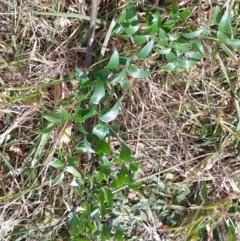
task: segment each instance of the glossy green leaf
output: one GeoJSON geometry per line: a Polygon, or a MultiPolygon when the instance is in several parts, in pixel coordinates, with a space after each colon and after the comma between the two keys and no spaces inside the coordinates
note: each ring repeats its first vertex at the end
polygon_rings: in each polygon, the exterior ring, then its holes
{"type": "Polygon", "coordinates": [[[90,86],[92,84],[88,76],[81,70],[76,66],[75,68],[76,76],[77,79],[80,87],[84,88],[90,86]]]}
{"type": "Polygon", "coordinates": [[[111,190],[107,187],[103,187],[101,188],[104,194],[105,199],[110,209],[111,208],[112,210],[113,206],[113,195],[111,190]]]}
{"type": "Polygon", "coordinates": [[[192,12],[188,10],[184,10],[180,12],[179,17],[180,15],[181,20],[185,20],[191,16],[192,12]]]}
{"type": "Polygon", "coordinates": [[[100,209],[100,213],[102,218],[105,218],[106,212],[105,202],[104,193],[100,193],[99,198],[100,209]]]}
{"type": "Polygon", "coordinates": [[[83,231],[81,224],[82,223],[77,213],[75,212],[74,211],[71,219],[69,223],[69,230],[71,235],[77,235],[81,233],[81,231],[83,231]]]}
{"type": "Polygon", "coordinates": [[[178,4],[176,0],[172,0],[172,10],[173,14],[177,15],[176,14],[179,12],[178,4]]]}
{"type": "Polygon", "coordinates": [[[64,109],[65,108],[61,106],[60,109],[60,115],[62,123],[66,122],[67,120],[71,119],[71,115],[64,109]]]}
{"type": "Polygon", "coordinates": [[[139,35],[141,36],[136,35],[138,36],[133,36],[133,40],[135,44],[142,44],[148,40],[149,36],[150,35],[139,35]]]}
{"type": "Polygon", "coordinates": [[[166,53],[165,58],[170,61],[171,61],[175,59],[176,59],[177,56],[175,56],[177,55],[172,52],[171,52],[167,54],[166,53]]]}
{"type": "Polygon", "coordinates": [[[88,134],[88,133],[83,126],[81,122],[78,122],[77,125],[78,130],[83,134],[88,134]]]}
{"type": "Polygon", "coordinates": [[[184,68],[190,68],[197,64],[199,62],[197,61],[192,60],[180,59],[182,60],[178,60],[178,63],[179,67],[184,68]]]}
{"type": "Polygon", "coordinates": [[[217,39],[222,43],[226,43],[227,41],[227,35],[226,35],[222,32],[218,31],[217,34],[217,39]]]}
{"type": "Polygon", "coordinates": [[[74,167],[70,166],[66,166],[64,169],[65,171],[70,173],[74,176],[80,179],[82,179],[82,174],[81,176],[80,172],[77,171],[74,167]]]}
{"type": "Polygon", "coordinates": [[[123,183],[129,183],[130,179],[130,175],[129,171],[124,163],[123,163],[121,167],[120,173],[118,175],[118,180],[123,183]]]}
{"type": "Polygon", "coordinates": [[[73,118],[77,121],[83,121],[87,120],[87,119],[92,117],[98,114],[98,111],[97,113],[96,108],[91,108],[85,109],[87,108],[81,108],[83,109],[79,109],[77,113],[76,117],[73,118]]]}
{"type": "Polygon", "coordinates": [[[126,80],[122,80],[124,81],[121,81],[120,85],[123,90],[127,90],[131,88],[131,84],[126,80]]]}
{"type": "Polygon", "coordinates": [[[103,124],[99,123],[100,124],[95,125],[93,129],[93,132],[91,132],[95,135],[101,140],[109,133],[109,130],[107,126],[103,124]]]}
{"type": "Polygon", "coordinates": [[[80,159],[82,159],[78,156],[73,156],[68,158],[68,163],[69,165],[74,167],[78,165],[80,163],[80,159]]]}
{"type": "Polygon", "coordinates": [[[139,19],[137,18],[136,5],[134,3],[130,3],[128,6],[127,11],[126,9],[126,13],[125,17],[126,16],[125,18],[126,22],[131,23],[135,22],[139,19]]]}
{"type": "Polygon", "coordinates": [[[123,233],[123,229],[119,226],[118,226],[114,236],[114,240],[118,241],[122,241],[124,237],[123,233]]]}
{"type": "Polygon", "coordinates": [[[150,28],[149,34],[152,35],[156,35],[154,34],[158,33],[160,26],[158,22],[154,22],[150,27],[150,28]]]}
{"type": "Polygon", "coordinates": [[[104,174],[108,176],[111,174],[111,169],[112,163],[109,162],[106,157],[103,156],[103,157],[99,159],[99,171],[104,174]]]}
{"type": "Polygon", "coordinates": [[[58,159],[54,158],[53,161],[50,162],[49,165],[56,168],[63,168],[65,165],[66,164],[62,161],[58,159]]]}
{"type": "Polygon", "coordinates": [[[114,77],[109,80],[109,81],[111,84],[115,84],[121,81],[125,77],[127,72],[127,68],[124,68],[121,72],[115,75],[114,77]]]}
{"type": "Polygon", "coordinates": [[[156,49],[155,52],[163,55],[168,54],[171,52],[171,48],[164,48],[162,49],[156,49]]]}
{"type": "Polygon", "coordinates": [[[151,74],[151,72],[142,70],[134,66],[129,66],[128,71],[129,75],[135,78],[145,78],[150,76],[151,74]]]}
{"type": "Polygon", "coordinates": [[[130,161],[131,159],[131,151],[129,147],[124,143],[122,143],[121,149],[119,157],[124,161],[130,161]]]}
{"type": "Polygon", "coordinates": [[[173,28],[176,22],[177,22],[177,18],[175,17],[173,18],[168,20],[162,24],[162,29],[167,32],[170,32],[173,28]]]}
{"type": "Polygon", "coordinates": [[[92,75],[95,79],[99,79],[103,81],[103,82],[106,81],[109,75],[109,74],[108,70],[104,69],[99,69],[91,73],[91,77],[92,75]]]}
{"type": "Polygon", "coordinates": [[[130,163],[129,167],[131,171],[136,172],[137,171],[139,167],[139,163],[133,162],[134,163],[130,163]]]}
{"type": "Polygon", "coordinates": [[[82,144],[78,145],[77,144],[76,151],[79,153],[84,153],[88,152],[84,145],[82,144]]]}
{"type": "Polygon", "coordinates": [[[227,38],[226,40],[226,44],[233,46],[235,46],[239,47],[240,45],[240,39],[231,39],[227,38]]]}
{"type": "Polygon", "coordinates": [[[188,33],[183,33],[182,36],[188,39],[191,39],[196,38],[206,31],[207,29],[208,28],[205,27],[201,28],[195,31],[188,33]]]}
{"type": "Polygon", "coordinates": [[[52,188],[53,187],[61,183],[62,183],[62,182],[64,178],[64,172],[61,172],[59,173],[55,176],[53,180],[52,179],[50,184],[52,188]]]}
{"type": "Polygon", "coordinates": [[[124,29],[124,30],[126,34],[131,36],[132,35],[134,34],[139,30],[140,26],[139,24],[125,28],[124,29]]]}
{"type": "Polygon", "coordinates": [[[101,116],[100,115],[100,120],[107,123],[115,119],[117,116],[119,112],[120,108],[120,102],[118,99],[117,101],[111,109],[106,113],[101,116]]]}
{"type": "Polygon", "coordinates": [[[114,49],[113,53],[111,57],[107,66],[108,69],[116,69],[118,67],[119,63],[119,55],[117,49],[114,49]]]}
{"type": "Polygon", "coordinates": [[[198,52],[204,56],[205,54],[204,55],[205,51],[204,48],[201,42],[196,40],[192,43],[192,49],[198,52]]]}
{"type": "Polygon", "coordinates": [[[153,40],[152,40],[148,42],[140,51],[137,55],[138,58],[140,59],[144,59],[149,55],[152,50],[154,42],[153,40]]]}
{"type": "Polygon", "coordinates": [[[227,7],[223,16],[219,24],[218,29],[221,32],[229,35],[230,33],[231,35],[231,12],[229,7],[227,7]]]}
{"type": "Polygon", "coordinates": [[[81,238],[77,237],[72,237],[74,238],[69,241],[92,241],[90,239],[86,238],[79,237],[81,238]]]}
{"type": "Polygon", "coordinates": [[[99,79],[98,78],[95,90],[90,100],[90,103],[95,104],[99,104],[100,100],[105,96],[105,88],[103,82],[99,79]]]}
{"type": "Polygon", "coordinates": [[[117,179],[116,177],[112,183],[112,187],[117,189],[123,187],[124,185],[122,181],[120,180],[119,180],[118,176],[117,179]]]}
{"type": "Polygon", "coordinates": [[[185,51],[185,56],[189,58],[197,60],[201,60],[204,56],[203,55],[193,51],[187,51],[186,53],[185,51]]]}
{"type": "Polygon", "coordinates": [[[101,141],[97,141],[96,146],[97,153],[98,152],[100,152],[104,154],[109,154],[111,153],[111,149],[108,143],[107,143],[103,140],[99,140],[101,141]]]}
{"type": "Polygon", "coordinates": [[[92,153],[96,153],[95,152],[92,148],[90,143],[88,142],[87,137],[88,136],[84,135],[84,146],[88,152],[92,153]]]}
{"type": "Polygon", "coordinates": [[[110,240],[111,236],[111,233],[108,227],[107,226],[103,226],[102,228],[102,232],[101,233],[104,238],[104,240],[110,240]]]}
{"type": "Polygon", "coordinates": [[[139,189],[142,185],[142,184],[141,180],[140,182],[129,183],[128,185],[129,189],[135,190],[139,189]]]}
{"type": "Polygon", "coordinates": [[[39,130],[34,130],[33,132],[37,134],[46,134],[52,131],[56,128],[56,124],[52,124],[52,123],[48,125],[47,128],[46,128],[39,130]]]}
{"type": "Polygon", "coordinates": [[[45,119],[52,123],[57,124],[63,124],[61,117],[61,114],[59,113],[53,113],[51,114],[47,113],[43,113],[42,115],[44,119],[45,119]]]}
{"type": "Polygon", "coordinates": [[[217,5],[214,10],[213,19],[212,20],[215,25],[219,25],[220,22],[222,18],[221,11],[220,7],[217,5]]]}
{"type": "Polygon", "coordinates": [[[176,68],[176,63],[172,62],[169,63],[165,65],[161,66],[161,69],[165,71],[170,71],[176,68]]]}

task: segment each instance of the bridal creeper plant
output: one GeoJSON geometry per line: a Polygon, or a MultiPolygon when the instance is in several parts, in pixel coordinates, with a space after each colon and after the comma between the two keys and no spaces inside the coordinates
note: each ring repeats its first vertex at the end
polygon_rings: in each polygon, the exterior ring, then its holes
{"type": "Polygon", "coordinates": [[[187,10],[180,11],[176,2],[173,0],[172,7],[166,15],[157,10],[145,9],[145,23],[139,22],[135,3],[129,4],[124,8],[116,21],[111,32],[111,37],[117,36],[133,44],[134,49],[124,48],[114,49],[110,58],[106,59],[102,55],[94,70],[88,76],[76,66],[76,75],[79,85],[76,96],[79,105],[71,115],[66,109],[61,108],[59,113],[51,114],[45,114],[44,118],[53,123],[51,130],[58,125],[62,125],[69,121],[75,121],[79,132],[83,135],[81,139],[73,136],[69,137],[76,145],[67,163],[55,158],[50,165],[58,169],[59,173],[52,181],[52,185],[57,185],[61,183],[67,172],[73,175],[72,185],[77,187],[78,198],[84,201],[78,212],[74,213],[69,223],[69,228],[72,241],[89,240],[94,237],[104,240],[109,240],[114,236],[113,240],[124,240],[125,230],[119,225],[114,226],[114,222],[107,222],[117,203],[116,194],[121,191],[136,190],[140,188],[142,184],[141,179],[138,178],[139,164],[133,157],[127,144],[119,138],[119,127],[114,124],[120,110],[122,98],[116,90],[120,88],[124,91],[130,89],[131,85],[128,81],[128,76],[138,79],[149,77],[152,72],[148,69],[144,70],[136,66],[137,61],[147,60],[150,67],[158,65],[158,59],[160,55],[165,63],[160,66],[157,71],[171,71],[177,68],[190,69],[205,57],[205,42],[212,42],[224,50],[231,58],[236,59],[233,53],[234,48],[240,45],[240,41],[236,39],[231,30],[231,17],[233,13],[227,7],[223,14],[219,7],[215,8],[211,25],[195,29],[190,19],[192,13],[187,10]],[[87,172],[83,173],[77,170],[80,160],[79,155],[83,157],[90,152],[92,156],[87,172]],[[111,150],[111,136],[117,136],[121,142],[119,152],[111,150]]]}

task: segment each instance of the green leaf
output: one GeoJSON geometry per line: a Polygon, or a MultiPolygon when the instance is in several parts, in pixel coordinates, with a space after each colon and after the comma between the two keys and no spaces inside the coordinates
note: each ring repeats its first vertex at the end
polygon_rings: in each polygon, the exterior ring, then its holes
{"type": "Polygon", "coordinates": [[[125,185],[121,182],[122,181],[117,178],[119,177],[115,178],[112,184],[112,187],[117,189],[122,187],[125,185]]]}
{"type": "Polygon", "coordinates": [[[104,174],[108,176],[111,174],[111,169],[112,163],[110,162],[109,161],[104,155],[103,157],[99,158],[99,171],[104,174]]]}
{"type": "Polygon", "coordinates": [[[44,119],[45,119],[52,123],[57,124],[63,124],[62,120],[61,119],[61,114],[59,113],[53,113],[51,114],[47,113],[43,113],[42,115],[44,119]]]}
{"type": "Polygon", "coordinates": [[[81,122],[79,121],[84,121],[91,117],[92,117],[98,114],[98,112],[97,112],[95,107],[93,108],[82,108],[78,110],[76,117],[72,118],[75,120],[81,122]]]}
{"type": "Polygon", "coordinates": [[[128,187],[133,190],[139,189],[142,185],[142,182],[141,181],[139,182],[130,183],[129,182],[128,187]]]}
{"type": "Polygon", "coordinates": [[[222,32],[218,31],[217,34],[217,39],[222,43],[226,43],[227,41],[227,35],[226,35],[222,32]]]}
{"type": "Polygon", "coordinates": [[[64,172],[62,172],[58,173],[55,177],[54,180],[51,180],[50,186],[53,187],[59,184],[63,181],[64,177],[64,172]]]}
{"type": "Polygon", "coordinates": [[[64,123],[68,120],[71,119],[71,115],[64,109],[65,108],[61,106],[60,109],[60,115],[62,123],[64,123]]]}
{"type": "Polygon", "coordinates": [[[173,28],[174,26],[177,21],[177,17],[175,17],[173,18],[168,20],[162,25],[162,29],[167,32],[170,32],[173,28]]]}
{"type": "Polygon", "coordinates": [[[52,131],[56,128],[56,124],[52,124],[52,123],[48,125],[47,128],[45,128],[41,130],[34,130],[33,132],[37,134],[46,134],[52,131]]]}
{"type": "Polygon", "coordinates": [[[54,158],[53,161],[50,162],[49,165],[56,168],[60,168],[60,169],[64,167],[65,165],[66,164],[62,161],[58,159],[54,158]]]}
{"type": "Polygon", "coordinates": [[[167,60],[172,61],[172,60],[176,59],[177,56],[175,56],[177,55],[172,52],[169,53],[165,55],[165,56],[167,60]]]}
{"type": "Polygon", "coordinates": [[[102,228],[102,232],[101,233],[104,238],[104,240],[110,240],[111,236],[111,234],[109,228],[107,226],[103,226],[102,228]]]}
{"type": "Polygon", "coordinates": [[[69,230],[71,235],[76,235],[80,234],[83,230],[82,228],[83,224],[81,227],[81,221],[77,213],[75,212],[74,211],[71,219],[69,223],[69,230]]]}
{"type": "Polygon", "coordinates": [[[172,0],[172,10],[173,14],[177,15],[176,14],[179,12],[178,4],[176,0],[172,0]]]}
{"type": "Polygon", "coordinates": [[[80,179],[82,179],[82,174],[81,176],[80,172],[77,171],[74,167],[70,166],[66,166],[64,169],[65,171],[70,173],[74,176],[80,179]]]}
{"type": "Polygon", "coordinates": [[[139,24],[125,28],[124,29],[124,30],[127,35],[131,35],[129,37],[135,33],[139,30],[140,26],[139,24]]]}
{"type": "Polygon", "coordinates": [[[223,16],[219,24],[218,30],[223,33],[228,34],[228,35],[231,34],[231,12],[229,7],[227,7],[223,16]]]}
{"type": "Polygon", "coordinates": [[[109,80],[109,81],[111,84],[115,84],[121,81],[125,77],[127,72],[127,68],[124,68],[122,71],[109,80]]]}
{"type": "Polygon", "coordinates": [[[87,137],[88,136],[84,135],[84,146],[88,152],[92,153],[96,153],[95,152],[92,148],[90,143],[88,142],[87,137]]]}
{"type": "Polygon", "coordinates": [[[151,74],[151,72],[142,70],[134,66],[129,66],[128,71],[129,75],[135,78],[145,78],[150,76],[151,74]]]}
{"type": "Polygon", "coordinates": [[[117,116],[119,112],[120,108],[120,102],[118,99],[117,101],[113,107],[106,113],[101,116],[100,115],[100,120],[107,123],[115,119],[117,116]]]}
{"type": "Polygon", "coordinates": [[[116,69],[118,67],[119,63],[119,55],[117,49],[114,49],[113,53],[111,57],[107,66],[108,69],[116,69]]]}
{"type": "Polygon", "coordinates": [[[101,141],[109,132],[109,130],[107,126],[103,124],[99,123],[100,124],[95,125],[92,132],[95,136],[96,135],[101,141]]]}
{"type": "Polygon", "coordinates": [[[120,157],[123,161],[130,161],[131,159],[131,151],[129,147],[124,143],[122,143],[120,154],[119,158],[120,157]]]}
{"type": "Polygon", "coordinates": [[[198,37],[199,36],[207,30],[207,27],[202,27],[204,28],[201,28],[195,31],[188,33],[183,33],[182,36],[188,39],[192,39],[198,37]]]}
{"type": "Polygon", "coordinates": [[[176,68],[176,63],[172,62],[169,63],[165,65],[161,66],[161,69],[165,71],[170,71],[176,68]]]}
{"type": "Polygon", "coordinates": [[[78,130],[83,134],[88,134],[88,133],[84,128],[81,122],[78,122],[77,125],[78,130]]]}
{"type": "Polygon", "coordinates": [[[137,55],[138,58],[140,59],[144,59],[149,55],[152,50],[154,42],[153,40],[152,40],[148,42],[140,51],[137,55]]]}
{"type": "Polygon", "coordinates": [[[80,87],[84,88],[90,86],[92,84],[88,76],[81,70],[76,66],[75,67],[76,77],[79,83],[80,87]]]}
{"type": "Polygon", "coordinates": [[[100,100],[105,96],[105,88],[103,82],[99,79],[98,78],[95,90],[90,100],[90,103],[95,104],[99,104],[100,100]]]}
{"type": "Polygon", "coordinates": [[[103,153],[104,154],[109,154],[111,153],[111,149],[108,143],[107,143],[103,140],[99,140],[101,141],[97,141],[96,146],[96,151],[99,152],[103,153]]]}
{"type": "Polygon", "coordinates": [[[123,233],[123,229],[119,226],[118,226],[114,236],[114,240],[118,241],[122,241],[124,236],[123,233]]]}
{"type": "Polygon", "coordinates": [[[123,90],[127,90],[131,88],[131,84],[126,80],[122,80],[124,81],[121,81],[120,85],[123,90]]]}
{"type": "Polygon", "coordinates": [[[185,51],[185,56],[189,58],[197,60],[201,60],[204,56],[203,55],[193,51],[187,51],[186,53],[185,51]]]}
{"type": "Polygon", "coordinates": [[[104,193],[100,192],[99,197],[100,209],[100,213],[102,218],[105,218],[106,212],[105,202],[104,193]]]}
{"type": "Polygon", "coordinates": [[[179,67],[184,68],[190,68],[197,64],[198,62],[199,61],[190,60],[180,59],[182,60],[178,60],[178,63],[179,67]]]}
{"type": "Polygon", "coordinates": [[[226,40],[226,44],[233,46],[240,46],[240,40],[238,39],[231,39],[227,38],[226,40]]]}
{"type": "Polygon", "coordinates": [[[80,159],[82,159],[78,156],[73,156],[68,158],[68,163],[69,165],[74,167],[78,165],[80,163],[80,159]]]}
{"type": "Polygon", "coordinates": [[[135,44],[142,44],[148,40],[149,36],[150,35],[139,35],[141,36],[136,35],[138,36],[133,36],[133,40],[135,44]]]}
{"type": "Polygon", "coordinates": [[[136,172],[137,171],[139,167],[139,163],[133,162],[134,163],[130,163],[129,167],[131,171],[136,172]]]}
{"type": "Polygon", "coordinates": [[[215,25],[219,25],[220,22],[222,18],[221,11],[220,7],[217,5],[214,10],[213,19],[212,20],[215,25]]]}
{"type": "Polygon", "coordinates": [[[181,19],[182,20],[186,20],[192,13],[192,12],[188,10],[184,10],[182,11],[181,11],[179,15],[181,19]]]}
{"type": "Polygon", "coordinates": [[[167,54],[171,52],[171,48],[164,48],[162,49],[156,49],[155,52],[161,54],[165,55],[166,54],[167,54]]]}
{"type": "Polygon", "coordinates": [[[108,204],[109,208],[111,208],[112,210],[113,206],[113,195],[111,190],[107,187],[103,187],[101,188],[104,194],[105,199],[108,204]]]}
{"type": "Polygon", "coordinates": [[[204,51],[205,53],[204,48],[201,42],[200,42],[196,40],[192,43],[192,49],[198,52],[204,56],[204,51]]]}
{"type": "Polygon", "coordinates": [[[129,171],[124,163],[123,163],[119,174],[118,175],[118,180],[123,183],[129,183],[130,179],[130,175],[129,171]]]}
{"type": "Polygon", "coordinates": [[[130,3],[132,4],[129,4],[127,9],[126,12],[125,18],[126,22],[131,23],[136,22],[138,20],[137,16],[136,7],[134,3],[130,3]]]}

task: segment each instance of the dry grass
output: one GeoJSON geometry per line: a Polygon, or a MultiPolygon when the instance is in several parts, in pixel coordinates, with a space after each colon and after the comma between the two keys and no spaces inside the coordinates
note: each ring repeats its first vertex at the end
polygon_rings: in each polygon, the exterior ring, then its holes
{"type": "MultiPolygon", "coordinates": [[[[52,11],[89,14],[89,8],[85,1],[20,1],[14,6],[5,0],[0,3],[0,22],[2,27],[0,35],[0,140],[0,180],[1,184],[0,193],[1,212],[0,219],[0,240],[15,240],[11,233],[19,234],[24,228],[28,230],[26,240],[37,238],[36,229],[32,223],[22,218],[32,218],[41,230],[57,222],[61,217],[79,197],[77,191],[68,184],[72,181],[71,175],[67,176],[62,185],[49,188],[49,181],[46,181],[46,173],[54,178],[58,172],[46,165],[53,157],[57,156],[57,152],[69,153],[74,143],[63,143],[64,131],[71,126],[73,135],[77,130],[73,123],[68,123],[55,129],[50,133],[42,135],[36,134],[34,130],[42,129],[42,112],[57,110],[63,104],[71,113],[77,104],[75,95],[76,85],[74,66],[85,68],[85,52],[79,46],[86,46],[87,23],[78,19],[38,15],[37,12],[52,11]]],[[[160,71],[158,65],[153,67],[148,63],[137,63],[144,68],[153,68],[154,74],[150,77],[135,83],[135,91],[133,88],[125,95],[118,120],[122,130],[121,136],[132,149],[142,166],[142,173],[148,175],[152,174],[162,178],[169,193],[165,196],[158,192],[158,197],[164,200],[167,207],[175,203],[170,197],[175,184],[189,187],[189,196],[196,196],[201,189],[201,185],[204,180],[209,192],[207,206],[214,206],[208,214],[210,216],[218,215],[217,224],[227,219],[227,206],[235,202],[240,197],[239,178],[239,99],[233,96],[221,64],[223,62],[236,91],[239,89],[239,75],[238,64],[227,58],[215,58],[215,45],[209,43],[206,58],[195,67],[187,71],[179,70],[169,73],[160,71]]],[[[149,198],[149,221],[142,232],[137,232],[135,236],[142,240],[148,238],[155,240],[185,240],[187,234],[183,231],[165,233],[170,228],[158,222],[151,208],[156,200],[149,198]]],[[[68,240],[67,227],[63,226],[55,240],[68,240]]],[[[190,212],[180,222],[183,228],[190,220],[195,221],[194,214],[190,212]]],[[[104,31],[99,27],[96,37],[98,43],[102,42],[104,31]]],[[[203,13],[202,8],[194,7],[197,16],[203,13]]],[[[180,1],[180,6],[185,8],[189,1],[180,1]]],[[[189,203],[185,210],[193,209],[193,203],[189,203]]],[[[200,212],[201,205],[197,204],[195,209],[200,212]]],[[[110,42],[109,46],[119,44],[110,42]]],[[[239,229],[236,235],[240,238],[239,229]]]]}

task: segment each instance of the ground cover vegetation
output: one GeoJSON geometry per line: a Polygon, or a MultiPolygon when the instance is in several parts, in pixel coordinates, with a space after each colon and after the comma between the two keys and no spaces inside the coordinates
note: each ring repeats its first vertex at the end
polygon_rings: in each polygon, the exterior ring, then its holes
{"type": "Polygon", "coordinates": [[[239,199],[240,195],[239,150],[240,131],[239,82],[240,19],[239,15],[240,1],[187,0],[183,1],[101,1],[97,9],[96,28],[92,49],[90,70],[86,69],[86,55],[92,2],[85,0],[63,0],[29,1],[3,0],[0,4],[0,21],[1,25],[0,42],[0,142],[0,240],[69,240],[74,241],[109,240],[240,240],[239,199]]]}

